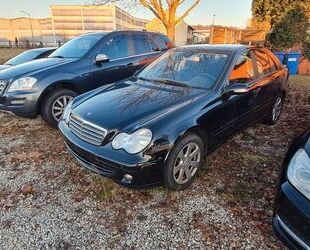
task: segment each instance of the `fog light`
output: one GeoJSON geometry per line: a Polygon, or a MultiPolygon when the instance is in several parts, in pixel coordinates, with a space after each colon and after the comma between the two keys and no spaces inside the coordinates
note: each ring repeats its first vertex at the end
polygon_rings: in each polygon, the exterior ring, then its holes
{"type": "Polygon", "coordinates": [[[123,177],[123,178],[122,182],[127,183],[128,183],[128,184],[132,182],[133,178],[134,177],[128,174],[124,174],[123,177]]]}
{"type": "Polygon", "coordinates": [[[12,99],[11,101],[11,105],[24,105],[26,101],[25,99],[12,99]]]}

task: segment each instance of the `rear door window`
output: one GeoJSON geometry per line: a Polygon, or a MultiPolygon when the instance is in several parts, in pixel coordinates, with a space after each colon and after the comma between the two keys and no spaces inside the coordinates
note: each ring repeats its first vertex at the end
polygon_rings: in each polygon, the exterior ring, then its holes
{"type": "Polygon", "coordinates": [[[133,34],[131,35],[132,41],[132,45],[134,52],[135,56],[136,55],[144,54],[152,52],[152,49],[150,41],[147,35],[148,34],[133,34]]]}
{"type": "Polygon", "coordinates": [[[239,56],[239,57],[236,62],[234,67],[229,77],[229,82],[230,84],[239,83],[249,83],[255,80],[255,76],[253,60],[250,51],[249,51],[239,56]]]}
{"type": "Polygon", "coordinates": [[[267,75],[273,72],[274,70],[275,65],[272,66],[270,61],[271,59],[264,51],[260,50],[254,50],[254,53],[257,63],[258,72],[260,77],[266,75],[267,75]]]}

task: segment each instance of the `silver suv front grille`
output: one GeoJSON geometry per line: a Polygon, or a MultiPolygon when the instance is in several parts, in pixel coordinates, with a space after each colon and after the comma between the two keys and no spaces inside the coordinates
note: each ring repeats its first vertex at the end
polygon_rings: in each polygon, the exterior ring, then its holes
{"type": "Polygon", "coordinates": [[[3,80],[0,80],[0,96],[3,94],[7,84],[7,82],[3,80]]]}
{"type": "Polygon", "coordinates": [[[107,130],[90,122],[85,120],[78,116],[73,114],[70,115],[69,126],[70,130],[78,137],[82,140],[94,145],[101,145],[107,133],[107,130]]]}

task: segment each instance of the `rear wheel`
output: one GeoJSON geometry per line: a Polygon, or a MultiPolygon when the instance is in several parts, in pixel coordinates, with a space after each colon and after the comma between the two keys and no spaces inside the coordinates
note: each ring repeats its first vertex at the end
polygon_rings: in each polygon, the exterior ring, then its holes
{"type": "Polygon", "coordinates": [[[202,139],[197,135],[193,133],[188,133],[179,140],[174,147],[170,153],[164,168],[163,177],[165,185],[168,189],[175,190],[182,190],[188,187],[193,181],[200,169],[203,161],[204,151],[204,145],[202,139]]]}
{"type": "Polygon", "coordinates": [[[264,124],[269,125],[274,125],[278,122],[280,117],[282,113],[283,107],[283,102],[284,100],[283,95],[280,95],[275,101],[270,112],[263,122],[264,124]]]}
{"type": "Polygon", "coordinates": [[[60,120],[62,116],[64,110],[67,105],[77,94],[75,91],[68,89],[63,89],[57,88],[59,89],[55,89],[49,93],[47,95],[42,102],[41,111],[42,118],[50,125],[54,127],[57,127],[58,123],[60,120]]]}

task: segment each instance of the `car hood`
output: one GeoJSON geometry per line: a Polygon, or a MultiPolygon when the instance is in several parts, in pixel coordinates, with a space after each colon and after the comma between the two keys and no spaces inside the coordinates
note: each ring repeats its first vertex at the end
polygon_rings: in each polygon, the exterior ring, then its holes
{"type": "Polygon", "coordinates": [[[0,71],[0,79],[3,80],[8,80],[26,75],[28,76],[35,73],[58,66],[71,62],[78,59],[67,58],[61,59],[63,58],[42,58],[44,59],[39,59],[35,60],[8,68],[6,70],[0,71]]]}
{"type": "Polygon", "coordinates": [[[0,71],[5,70],[3,69],[7,69],[13,66],[7,65],[0,65],[0,71]]]}
{"type": "Polygon", "coordinates": [[[138,80],[138,81],[127,80],[107,87],[100,90],[96,93],[93,92],[87,95],[82,99],[73,104],[73,113],[88,121],[110,130],[114,129],[129,132],[133,131],[143,126],[150,127],[152,123],[189,104],[210,92],[205,90],[171,86],[138,80]]]}

